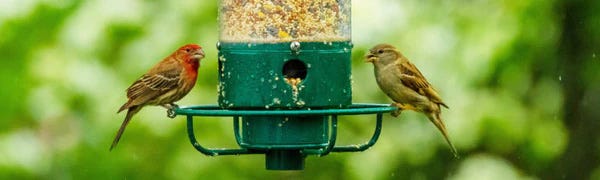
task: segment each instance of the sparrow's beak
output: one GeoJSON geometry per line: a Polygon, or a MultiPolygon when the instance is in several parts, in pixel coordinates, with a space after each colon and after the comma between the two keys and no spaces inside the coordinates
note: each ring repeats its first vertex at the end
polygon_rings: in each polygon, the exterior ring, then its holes
{"type": "Polygon", "coordinates": [[[201,59],[205,57],[205,54],[203,50],[201,49],[196,50],[193,54],[192,54],[194,58],[199,59],[201,59]]]}
{"type": "Polygon", "coordinates": [[[370,53],[368,53],[365,57],[366,61],[365,59],[365,63],[370,63],[374,62],[377,58],[374,54],[370,53]]]}

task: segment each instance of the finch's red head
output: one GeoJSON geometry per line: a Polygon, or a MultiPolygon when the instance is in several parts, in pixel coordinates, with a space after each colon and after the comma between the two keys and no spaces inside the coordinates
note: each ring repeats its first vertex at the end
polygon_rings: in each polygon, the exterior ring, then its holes
{"type": "Polygon", "coordinates": [[[204,58],[205,56],[204,52],[202,49],[202,47],[196,44],[188,44],[179,48],[177,52],[177,56],[182,57],[184,57],[182,59],[200,60],[204,58]]]}

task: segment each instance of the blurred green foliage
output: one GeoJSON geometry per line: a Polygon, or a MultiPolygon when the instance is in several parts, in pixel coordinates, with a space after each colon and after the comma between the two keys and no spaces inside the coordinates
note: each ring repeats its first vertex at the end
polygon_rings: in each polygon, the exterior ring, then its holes
{"type": "MultiPolygon", "coordinates": [[[[461,154],[461,159],[454,159],[439,133],[422,115],[408,111],[398,118],[385,115],[383,132],[377,145],[363,153],[338,153],[323,157],[308,156],[305,171],[268,171],[264,169],[264,157],[259,155],[219,157],[206,157],[195,151],[188,141],[183,117],[168,120],[162,107],[147,107],[134,118],[117,149],[109,153],[109,145],[124,116],[115,112],[126,99],[124,90],[141,74],[180,45],[191,42],[203,45],[208,56],[202,63],[197,86],[179,105],[216,104],[217,65],[215,44],[218,40],[217,1],[184,1],[98,0],[72,1],[0,1],[0,100],[0,179],[257,179],[261,178],[296,179],[532,179],[540,178],[600,179],[598,139],[600,96],[600,60],[598,56],[600,40],[600,1],[566,0],[453,1],[383,0],[353,1],[353,102],[390,103],[375,84],[371,65],[363,63],[364,52],[375,44],[383,42],[394,44],[417,65],[450,106],[443,114],[451,136],[461,154]]],[[[236,147],[230,120],[218,118],[208,118],[197,123],[199,140],[212,147],[236,147]]],[[[361,143],[369,137],[374,123],[371,116],[343,117],[340,123],[339,144],[361,143]]]]}

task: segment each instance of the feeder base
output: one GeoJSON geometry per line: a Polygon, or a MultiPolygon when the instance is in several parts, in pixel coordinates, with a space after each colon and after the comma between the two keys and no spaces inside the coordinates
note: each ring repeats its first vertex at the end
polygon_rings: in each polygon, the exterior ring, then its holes
{"type": "Polygon", "coordinates": [[[266,153],[266,169],[269,170],[304,170],[304,165],[305,156],[298,150],[271,150],[266,153]]]}

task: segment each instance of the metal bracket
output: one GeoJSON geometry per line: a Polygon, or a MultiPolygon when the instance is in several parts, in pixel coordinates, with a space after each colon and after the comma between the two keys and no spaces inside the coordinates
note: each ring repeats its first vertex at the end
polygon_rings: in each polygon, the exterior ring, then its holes
{"type": "Polygon", "coordinates": [[[324,148],[316,149],[301,149],[303,155],[314,155],[323,156],[327,155],[331,152],[355,152],[367,150],[376,143],[380,135],[382,127],[382,119],[383,113],[394,111],[397,107],[390,107],[389,105],[375,104],[352,104],[349,108],[343,109],[300,110],[227,110],[221,109],[216,106],[201,106],[187,107],[175,110],[176,114],[187,115],[187,132],[191,143],[197,151],[208,156],[227,155],[258,154],[263,154],[267,151],[243,148],[237,149],[222,149],[206,148],[201,145],[196,139],[193,126],[194,116],[233,116],[234,135],[238,144],[240,143],[240,138],[239,117],[246,115],[271,115],[275,116],[280,115],[288,116],[301,115],[327,115],[330,117],[331,131],[328,141],[328,145],[324,148]],[[337,137],[337,127],[338,115],[352,115],[355,114],[377,114],[376,119],[376,123],[374,132],[371,138],[368,142],[358,145],[335,146],[337,137]]]}

